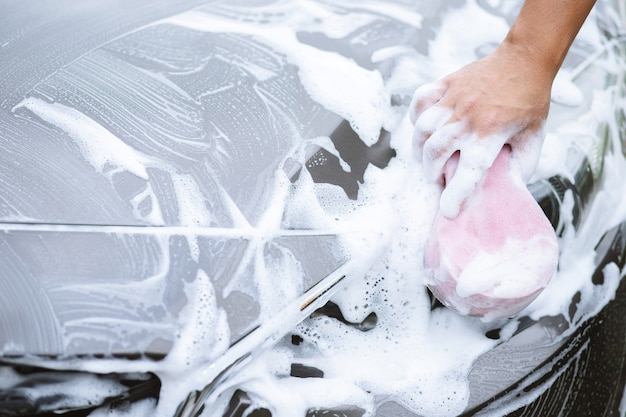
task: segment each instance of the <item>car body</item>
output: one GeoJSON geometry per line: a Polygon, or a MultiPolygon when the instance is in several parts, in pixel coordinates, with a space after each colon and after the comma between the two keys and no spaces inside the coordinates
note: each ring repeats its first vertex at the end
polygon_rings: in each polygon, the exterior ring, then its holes
{"type": "MultiPolygon", "coordinates": [[[[231,416],[280,414],[239,380],[256,355],[294,349],[315,339],[296,324],[312,314],[364,333],[377,326],[375,314],[355,323],[334,303],[324,304],[343,280],[366,274],[383,249],[375,244],[358,256],[345,252],[345,235],[384,244],[379,228],[335,229],[313,217],[315,207],[352,207],[366,191],[373,170],[385,171],[405,154],[393,145],[414,88],[431,77],[444,75],[458,63],[433,52],[446,33],[459,40],[465,35],[453,31],[456,17],[471,12],[499,23],[459,60],[483,57],[514,18],[519,2],[411,2],[238,1],[43,2],[6,4],[0,20],[0,138],[2,145],[0,208],[0,308],[1,412],[5,415],[44,415],[56,412],[150,414],[156,398],[176,415],[185,415],[184,399],[202,414],[231,416]],[[319,201],[284,197],[312,183],[320,188],[319,201]]],[[[576,135],[558,130],[572,122],[577,135],[565,147],[549,139],[549,146],[568,155],[559,173],[541,164],[530,188],[554,226],[564,247],[584,239],[587,255],[595,251],[594,273],[585,277],[597,291],[590,300],[582,290],[570,300],[569,314],[541,314],[532,308],[519,317],[484,329],[494,346],[475,358],[467,378],[470,395],[463,415],[582,415],[615,415],[620,409],[626,374],[614,361],[624,358],[624,285],[616,286],[623,272],[626,228],[615,183],[624,159],[618,146],[624,141],[624,68],[608,66],[614,56],[623,57],[625,32],[618,2],[601,2],[586,28],[600,41],[592,45],[585,36],[575,43],[564,66],[561,95],[555,98],[547,129],[557,137],[576,135]],[[611,114],[599,117],[598,102],[608,104],[611,114]],[[606,91],[606,100],[594,101],[593,91],[606,91]],[[616,213],[609,215],[600,210],[615,203],[616,213]]],[[[360,416],[375,410],[373,415],[417,416],[416,411],[382,395],[372,404],[309,407],[305,414],[360,416]]],[[[289,379],[323,379],[324,372],[312,365],[293,362],[289,379]]],[[[443,308],[432,300],[432,311],[443,308]]]]}

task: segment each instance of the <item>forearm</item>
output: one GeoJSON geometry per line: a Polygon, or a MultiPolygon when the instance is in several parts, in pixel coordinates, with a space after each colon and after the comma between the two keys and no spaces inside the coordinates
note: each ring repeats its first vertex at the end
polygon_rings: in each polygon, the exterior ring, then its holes
{"type": "Polygon", "coordinates": [[[572,43],[594,4],[596,0],[526,0],[516,20],[502,44],[503,48],[513,48],[526,55],[533,64],[553,78],[562,64],[565,57],[572,43]]]}

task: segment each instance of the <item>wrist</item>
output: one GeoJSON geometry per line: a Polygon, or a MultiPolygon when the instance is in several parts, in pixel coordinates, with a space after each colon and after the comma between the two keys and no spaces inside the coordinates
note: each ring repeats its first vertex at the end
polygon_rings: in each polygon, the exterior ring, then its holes
{"type": "Polygon", "coordinates": [[[515,67],[512,70],[527,77],[526,81],[531,81],[540,82],[548,87],[551,85],[559,69],[562,62],[559,58],[550,53],[541,50],[537,43],[531,42],[519,41],[510,33],[504,41],[499,46],[494,53],[502,57],[502,62],[508,62],[515,67]]]}
{"type": "Polygon", "coordinates": [[[539,40],[535,40],[531,37],[527,36],[519,36],[512,30],[503,41],[498,48],[498,52],[508,56],[518,65],[524,66],[530,71],[542,78],[549,79],[551,83],[562,65],[567,49],[566,47],[562,53],[557,49],[548,47],[539,40]]]}
{"type": "Polygon", "coordinates": [[[596,0],[525,0],[518,16],[509,31],[503,43],[504,49],[515,51],[520,59],[531,63],[539,71],[553,79],[561,66],[570,47],[579,30],[596,0]]]}

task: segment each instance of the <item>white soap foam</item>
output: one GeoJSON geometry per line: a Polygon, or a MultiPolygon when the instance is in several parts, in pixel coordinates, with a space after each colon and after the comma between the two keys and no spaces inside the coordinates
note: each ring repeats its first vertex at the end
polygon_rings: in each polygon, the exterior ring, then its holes
{"type": "Polygon", "coordinates": [[[95,375],[83,374],[74,378],[63,380],[59,380],[49,384],[39,385],[32,387],[24,387],[21,392],[27,396],[31,394],[33,399],[40,398],[48,398],[53,399],[59,395],[59,393],[72,394],[64,398],[61,396],[54,402],[54,406],[60,409],[70,409],[74,406],[91,402],[97,403],[104,400],[108,397],[113,397],[124,393],[126,387],[121,383],[116,381],[97,378],[95,375]],[[79,386],[80,390],[74,390],[74,386],[79,386]]]}
{"type": "Polygon", "coordinates": [[[154,410],[156,401],[152,399],[144,399],[127,405],[116,410],[114,413],[106,408],[100,408],[89,414],[89,417],[112,417],[113,415],[116,417],[153,417],[154,410]]]}
{"type": "Polygon", "coordinates": [[[497,298],[512,298],[529,294],[536,290],[536,286],[534,282],[528,280],[528,276],[542,276],[545,268],[542,262],[536,263],[535,259],[545,259],[545,247],[551,244],[543,237],[536,237],[527,241],[521,241],[511,238],[507,239],[500,251],[494,253],[480,252],[465,268],[458,277],[456,291],[461,298],[488,292],[497,298]],[[510,264],[518,265],[520,269],[512,269],[510,264]]]}
{"type": "MultiPolygon", "coordinates": [[[[212,32],[240,33],[252,36],[286,55],[291,62],[298,66],[300,79],[310,95],[317,101],[324,104],[326,108],[338,114],[351,122],[353,128],[367,144],[371,145],[378,139],[380,127],[383,123],[389,97],[383,87],[382,75],[377,71],[364,69],[351,59],[334,52],[324,51],[298,41],[293,25],[300,21],[305,15],[296,12],[292,21],[283,22],[285,26],[275,26],[269,27],[265,25],[224,19],[198,11],[190,11],[165,20],[162,22],[201,31],[212,32]],[[377,88],[363,88],[372,85],[377,88]]],[[[336,19],[329,22],[322,19],[329,14],[314,16],[308,17],[314,21],[318,30],[327,24],[336,25],[341,15],[331,15],[336,19]]],[[[351,15],[345,15],[339,22],[350,27],[354,27],[355,22],[350,20],[351,15]]],[[[297,1],[303,5],[303,10],[318,10],[307,6],[312,2],[306,1],[297,1]]]]}
{"type": "MultiPolygon", "coordinates": [[[[176,168],[155,157],[149,156],[133,148],[93,119],[77,110],[59,103],[49,102],[30,96],[14,107],[14,111],[20,108],[26,108],[43,120],[66,132],[75,142],[86,161],[99,173],[111,180],[114,175],[121,172],[127,172],[147,181],[144,190],[133,197],[130,202],[133,206],[133,212],[137,218],[151,224],[164,224],[160,206],[149,181],[148,168],[159,169],[170,174],[177,200],[178,214],[178,223],[182,226],[211,226],[214,222],[214,215],[207,209],[207,198],[201,194],[200,187],[192,176],[179,173],[176,168]],[[143,213],[138,206],[146,200],[151,200],[150,209],[147,213],[143,213]]],[[[198,249],[193,237],[188,237],[189,242],[192,246],[193,252],[197,258],[198,249]]]]}
{"type": "Polygon", "coordinates": [[[571,77],[566,70],[560,70],[555,78],[552,89],[552,101],[568,106],[574,107],[580,105],[584,99],[584,95],[580,88],[573,82],[571,77]]]}
{"type": "Polygon", "coordinates": [[[65,131],[75,140],[86,160],[93,166],[95,170],[110,177],[113,173],[123,169],[143,179],[147,179],[146,165],[150,165],[150,158],[123,142],[98,123],[77,110],[59,103],[50,103],[38,98],[31,97],[26,99],[16,106],[14,110],[20,107],[25,107],[45,121],[54,125],[65,131]]]}
{"type": "Polygon", "coordinates": [[[430,43],[430,54],[433,64],[433,71],[432,78],[437,79],[449,74],[481,57],[477,53],[480,47],[500,43],[505,37],[509,27],[503,17],[494,15],[478,5],[475,0],[468,0],[464,5],[447,13],[439,29],[436,38],[430,43]]]}
{"type": "MultiPolygon", "coordinates": [[[[376,406],[371,397],[391,399],[417,414],[433,416],[447,416],[460,414],[468,400],[467,376],[475,358],[498,343],[484,337],[485,324],[476,319],[458,316],[446,309],[432,311],[423,288],[423,271],[421,261],[424,240],[434,214],[437,192],[424,179],[419,166],[412,158],[412,149],[405,139],[411,135],[405,121],[393,132],[392,143],[399,154],[384,171],[370,169],[359,198],[363,207],[386,206],[379,201],[389,198],[398,221],[386,223],[394,232],[394,240],[380,262],[360,281],[339,292],[333,299],[340,307],[345,318],[352,322],[360,322],[374,312],[378,319],[376,327],[366,333],[325,317],[307,319],[296,330],[310,346],[286,352],[282,346],[280,351],[304,363],[325,371],[324,379],[288,380],[279,376],[282,372],[271,367],[272,353],[268,353],[262,373],[243,386],[253,392],[262,392],[263,404],[277,416],[300,415],[310,407],[336,407],[347,404],[356,404],[365,410],[365,415],[373,415],[376,406]],[[290,382],[290,399],[277,395],[290,382]],[[273,373],[277,378],[268,378],[266,373],[273,373]],[[337,397],[339,390],[346,395],[337,397]]],[[[623,208],[623,193],[610,192],[607,187],[597,198],[589,217],[600,218],[582,231],[575,231],[570,227],[561,240],[563,261],[558,275],[544,295],[524,311],[537,319],[545,314],[558,315],[566,312],[576,291],[583,290],[582,314],[595,314],[610,300],[620,278],[614,265],[606,268],[607,285],[593,287],[589,279],[593,270],[593,245],[606,230],[626,218],[623,210],[610,219],[599,214],[606,201],[623,208]]],[[[320,199],[336,190],[331,186],[313,185],[305,174],[292,201],[298,201],[300,221],[328,223],[330,217],[357,222],[359,218],[354,205],[344,214],[333,204],[302,212],[312,192],[320,199]]],[[[571,175],[562,155],[571,143],[552,132],[551,152],[543,155],[543,173],[571,175]]],[[[622,156],[608,154],[606,164],[612,167],[611,172],[621,172],[625,165],[622,156]]],[[[561,215],[570,222],[573,202],[567,194],[561,215]]],[[[475,50],[458,38],[448,41],[468,50],[475,50]]],[[[363,224],[372,219],[387,219],[388,214],[365,217],[363,224]]],[[[493,32],[480,38],[481,42],[495,39],[493,32]]],[[[335,195],[327,200],[340,202],[335,195]]],[[[407,85],[416,80],[406,78],[407,85]]],[[[611,113],[605,111],[602,121],[611,113]]],[[[503,268],[503,273],[516,273],[503,268]]],[[[470,54],[465,60],[476,58],[470,54]]],[[[496,28],[502,28],[499,20],[496,28]]]]}
{"type": "Polygon", "coordinates": [[[180,316],[180,321],[184,326],[178,335],[173,347],[167,357],[154,370],[160,377],[162,384],[158,407],[154,414],[158,416],[172,416],[180,402],[184,400],[188,393],[199,388],[195,379],[201,379],[209,364],[216,359],[227,349],[230,339],[230,332],[225,311],[218,307],[213,284],[210,277],[203,270],[199,270],[195,280],[187,285],[186,290],[188,301],[180,316]]]}
{"type": "MultiPolygon", "coordinates": [[[[417,414],[442,417],[460,414],[467,405],[469,395],[468,376],[474,360],[500,342],[484,337],[488,325],[475,318],[464,317],[444,308],[433,311],[423,283],[422,253],[437,207],[439,188],[425,180],[422,167],[413,154],[411,123],[389,107],[390,92],[404,85],[416,85],[442,76],[475,59],[477,48],[502,39],[507,28],[504,19],[489,14],[472,1],[445,16],[436,38],[432,41],[430,58],[395,49],[393,59],[402,64],[390,77],[393,86],[386,85],[378,71],[363,69],[350,59],[300,43],[294,31],[313,27],[336,37],[375,20],[378,12],[418,24],[422,21],[414,11],[404,13],[382,1],[368,0],[356,20],[352,14],[337,13],[333,6],[303,0],[295,2],[302,9],[277,6],[283,14],[274,27],[193,11],[161,21],[194,30],[249,34],[287,55],[289,60],[300,67],[299,79],[314,99],[348,120],[366,143],[371,144],[377,139],[382,125],[392,130],[392,145],[398,154],[384,170],[369,167],[357,201],[348,201],[336,185],[315,184],[304,169],[295,188],[278,175],[274,199],[260,223],[265,234],[278,233],[282,220],[293,225],[370,230],[382,241],[392,237],[388,245],[376,245],[366,239],[345,237],[345,250],[365,263],[380,255],[380,260],[360,279],[356,279],[333,298],[349,322],[360,322],[373,313],[377,316],[376,327],[366,332],[327,317],[308,318],[294,329],[306,340],[301,348],[283,343],[269,350],[234,377],[234,381],[276,417],[304,415],[309,408],[356,405],[364,409],[366,417],[373,415],[380,401],[392,400],[417,414]],[[324,371],[325,378],[296,379],[287,377],[291,363],[297,361],[324,371]],[[413,73],[407,69],[420,67],[425,62],[425,68],[413,73]],[[286,220],[280,216],[286,206],[286,220]]],[[[97,372],[131,369],[156,372],[164,382],[157,415],[168,417],[191,390],[200,389],[211,380],[210,362],[226,350],[229,333],[224,312],[216,305],[211,278],[202,269],[186,289],[188,301],[180,316],[182,329],[170,355],[163,362],[92,361],[75,366],[97,372]]],[[[610,299],[620,278],[614,266],[606,267],[606,286],[593,287],[588,281],[593,269],[593,246],[605,230],[626,218],[625,194],[615,192],[626,171],[618,142],[613,143],[616,151],[605,159],[609,186],[600,191],[589,216],[595,220],[578,232],[569,228],[561,240],[562,258],[560,271],[545,292],[525,311],[533,317],[566,312],[574,292],[581,291],[583,303],[593,314],[610,299]],[[617,208],[613,217],[603,215],[605,207],[617,208]]],[[[188,207],[180,212],[182,224],[197,224],[210,221],[195,183],[156,160],[144,156],[69,107],[29,97],[21,104],[43,120],[62,128],[76,141],[86,159],[98,171],[106,175],[108,167],[125,170],[148,180],[148,167],[156,167],[178,177],[177,200],[188,207]]],[[[282,282],[300,273],[297,261],[290,258],[287,269],[265,264],[259,256],[255,278],[262,296],[281,298],[271,277],[280,277],[282,282]]],[[[550,153],[543,154],[543,170],[566,174],[555,134],[550,153]]],[[[145,401],[115,415],[152,415],[153,403],[145,401]]],[[[228,401],[225,394],[203,412],[204,416],[220,415],[228,401]]],[[[294,284],[281,289],[287,297],[301,290],[294,284]]],[[[583,33],[597,40],[597,28],[588,25],[583,33]]],[[[260,239],[249,256],[258,255],[264,241],[260,239]]],[[[563,215],[573,207],[571,197],[567,195],[563,215]]],[[[595,115],[601,119],[611,113],[599,111],[595,115]]],[[[224,385],[225,392],[235,386],[224,385]]],[[[91,416],[105,415],[101,410],[91,416]]]]}

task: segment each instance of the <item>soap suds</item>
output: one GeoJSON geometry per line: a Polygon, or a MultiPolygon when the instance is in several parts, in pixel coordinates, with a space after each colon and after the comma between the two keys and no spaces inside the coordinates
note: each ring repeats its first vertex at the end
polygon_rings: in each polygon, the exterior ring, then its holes
{"type": "MultiPolygon", "coordinates": [[[[424,19],[411,6],[371,0],[351,12],[352,3],[338,5],[299,0],[289,7],[283,1],[251,11],[247,19],[240,19],[241,7],[221,6],[214,12],[195,10],[154,23],[199,32],[239,34],[263,42],[297,68],[297,78],[312,99],[348,121],[366,145],[374,145],[383,127],[389,131],[396,155],[385,169],[368,166],[356,200],[349,200],[337,185],[316,183],[305,168],[292,183],[279,168],[266,188],[268,205],[253,227],[223,189],[216,187],[238,227],[246,228],[243,261],[233,275],[249,278],[261,303],[260,314],[271,325],[273,314],[281,314],[286,301],[304,290],[296,279],[303,274],[300,262],[289,250],[270,244],[271,239],[290,229],[305,228],[339,234],[345,254],[361,267],[354,267],[356,277],[332,297],[346,321],[318,315],[281,331],[300,335],[304,343],[295,346],[286,339],[261,353],[220,388],[223,395],[207,406],[202,416],[222,415],[235,388],[247,391],[255,403],[270,410],[275,417],[303,416],[310,409],[356,405],[368,416],[374,416],[379,405],[391,400],[414,414],[441,417],[458,415],[466,408],[471,394],[467,377],[476,359],[503,341],[485,336],[493,325],[434,306],[424,286],[423,250],[438,204],[439,188],[428,181],[413,150],[412,127],[404,106],[390,106],[392,96],[404,87],[428,83],[477,58],[477,51],[501,39],[507,31],[506,20],[483,9],[473,0],[441,16],[441,24],[430,44],[430,56],[418,55],[413,48],[383,49],[370,58],[377,64],[389,59],[397,64],[384,78],[380,70],[363,68],[350,58],[300,42],[297,32],[316,30],[336,40],[386,18],[420,27],[424,19]],[[324,378],[289,378],[289,366],[296,361],[324,372],[324,378]],[[375,315],[376,325],[366,330],[356,325],[375,315]]],[[[152,169],[168,174],[179,209],[175,216],[179,225],[191,229],[185,236],[192,261],[202,261],[202,245],[193,228],[211,226],[217,220],[197,178],[130,146],[88,116],[62,104],[28,96],[14,111],[26,111],[72,137],[85,161],[108,180],[121,172],[132,174],[147,184],[136,197],[134,214],[145,223],[162,225],[165,218],[151,184],[152,169]],[[151,201],[151,210],[139,210],[140,202],[151,201]]],[[[164,383],[158,407],[146,400],[113,414],[98,410],[92,416],[158,415],[168,417],[190,391],[201,389],[216,376],[211,364],[227,351],[230,335],[225,311],[216,302],[218,294],[208,268],[198,267],[197,273],[182,285],[187,303],[179,312],[180,330],[169,355],[164,361],[76,360],[56,365],[96,372],[127,371],[155,372],[164,383]]],[[[581,301],[576,323],[600,310],[612,297],[621,276],[613,264],[605,267],[605,285],[592,286],[594,245],[604,232],[626,218],[626,197],[622,191],[626,168],[618,138],[612,137],[612,151],[605,156],[606,183],[596,197],[581,231],[568,226],[561,238],[561,268],[544,292],[522,313],[534,318],[567,313],[574,293],[581,292],[581,301]]],[[[536,175],[572,175],[562,155],[573,142],[552,130],[536,175]]],[[[605,122],[615,132],[615,120],[610,119],[615,102],[612,95],[597,93],[591,105],[596,124],[605,122]]],[[[284,153],[304,167],[307,145],[326,146],[331,154],[342,157],[327,138],[315,137],[284,153]]],[[[559,101],[574,107],[581,100],[575,85],[557,82],[554,92],[559,101]]],[[[587,22],[581,36],[599,45],[599,29],[587,22]]],[[[574,204],[571,195],[566,195],[562,207],[563,217],[571,223],[574,204]]],[[[237,281],[221,287],[220,297],[242,289],[249,281],[237,281]]],[[[272,75],[266,68],[246,66],[246,71],[265,81],[272,75]]],[[[478,290],[475,281],[462,287],[469,294],[478,290]]],[[[610,55],[602,65],[618,74],[624,69],[608,66],[610,55]]],[[[241,340],[236,347],[255,346],[249,339],[241,340]]],[[[155,286],[163,284],[164,271],[159,271],[155,286]]],[[[160,242],[162,252],[168,254],[166,243],[160,242]]],[[[162,297],[161,287],[150,297],[162,297]]]]}

